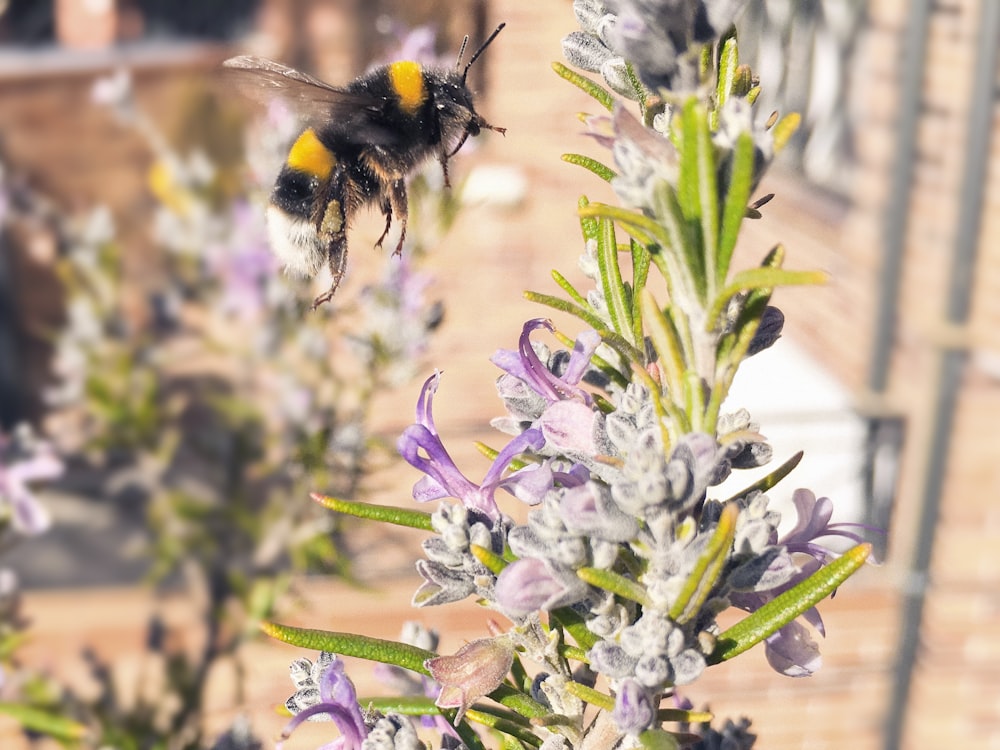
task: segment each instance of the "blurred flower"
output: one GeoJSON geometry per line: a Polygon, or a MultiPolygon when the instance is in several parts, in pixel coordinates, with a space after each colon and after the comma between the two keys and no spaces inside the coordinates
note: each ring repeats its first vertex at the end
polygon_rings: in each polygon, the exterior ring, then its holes
{"type": "Polygon", "coordinates": [[[269,247],[260,211],[245,200],[235,201],[229,211],[229,230],[217,241],[205,249],[206,261],[209,272],[217,281],[220,287],[221,295],[216,309],[226,315],[231,315],[246,322],[261,318],[268,306],[268,287],[279,277],[280,265],[269,247]]]}
{"type": "Polygon", "coordinates": [[[638,95],[626,69],[630,66],[651,91],[693,92],[697,88],[701,45],[719,38],[731,25],[748,0],[574,0],[574,10],[582,30],[573,32],[563,40],[564,55],[574,65],[588,71],[601,73],[611,88],[620,94],[635,99],[638,95]]]}
{"type": "Polygon", "coordinates": [[[441,322],[442,310],[440,304],[427,305],[425,292],[432,282],[431,275],[415,271],[411,260],[405,255],[396,262],[389,263],[382,279],[377,283],[363,288],[360,299],[361,319],[360,328],[349,338],[368,367],[378,368],[385,383],[394,386],[411,380],[430,339],[430,335],[441,322]]]}
{"type": "Polygon", "coordinates": [[[127,123],[133,121],[137,115],[135,107],[133,83],[131,73],[127,68],[118,68],[111,73],[96,80],[91,87],[91,100],[96,104],[109,108],[120,118],[127,123]]]}
{"type": "Polygon", "coordinates": [[[25,535],[36,535],[45,531],[51,523],[49,513],[34,496],[29,489],[29,483],[57,478],[63,473],[64,467],[49,443],[35,439],[26,426],[18,427],[13,436],[0,433],[0,505],[9,516],[15,531],[25,535]]]}

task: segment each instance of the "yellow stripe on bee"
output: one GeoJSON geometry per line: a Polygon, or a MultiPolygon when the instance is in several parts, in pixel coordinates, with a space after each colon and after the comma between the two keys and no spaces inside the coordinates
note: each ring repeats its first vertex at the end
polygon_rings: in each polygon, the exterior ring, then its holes
{"type": "Polygon", "coordinates": [[[305,173],[323,180],[327,179],[336,164],[336,157],[319,139],[314,130],[311,128],[304,131],[296,140],[288,153],[287,164],[290,168],[305,173]]]}
{"type": "Polygon", "coordinates": [[[410,115],[415,114],[418,108],[425,102],[427,95],[421,64],[411,61],[401,61],[390,64],[388,69],[391,83],[393,89],[399,97],[401,108],[410,115]]]}

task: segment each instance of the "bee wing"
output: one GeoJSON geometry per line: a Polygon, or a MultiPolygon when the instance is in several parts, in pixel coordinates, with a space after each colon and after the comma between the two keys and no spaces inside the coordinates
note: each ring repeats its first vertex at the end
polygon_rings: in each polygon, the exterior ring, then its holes
{"type": "Polygon", "coordinates": [[[250,99],[266,105],[276,99],[283,101],[299,116],[316,124],[332,120],[347,126],[340,129],[344,132],[355,135],[357,143],[389,143],[397,138],[390,131],[378,125],[378,115],[386,105],[380,97],[362,92],[350,92],[322,81],[310,75],[269,59],[251,56],[238,56],[224,60],[225,78],[250,99]]]}

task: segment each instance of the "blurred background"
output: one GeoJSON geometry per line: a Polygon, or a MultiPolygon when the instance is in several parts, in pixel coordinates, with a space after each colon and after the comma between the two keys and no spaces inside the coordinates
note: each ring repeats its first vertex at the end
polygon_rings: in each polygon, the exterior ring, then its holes
{"type": "MultiPolygon", "coordinates": [[[[553,267],[573,278],[580,242],[574,205],[582,189],[595,201],[606,188],[559,160],[564,151],[595,153],[575,115],[592,103],[549,71],[574,25],[570,1],[213,0],[0,0],[0,422],[21,452],[55,451],[63,467],[34,493],[51,518],[46,533],[23,540],[0,560],[20,581],[27,641],[18,645],[18,663],[72,689],[46,687],[48,701],[154,731],[202,733],[205,747],[245,715],[268,747],[285,721],[272,710],[291,693],[286,666],[299,653],[246,632],[254,617],[277,611],[284,622],[394,637],[407,617],[447,631],[442,649],[482,635],[484,619],[474,608],[410,611],[419,534],[391,534],[331,520],[309,504],[310,490],[405,506],[415,473],[392,458],[394,438],[411,420],[419,384],[436,366],[445,372],[435,414],[442,436],[472,477],[486,465],[472,441],[490,441],[489,419],[499,414],[489,354],[515,345],[522,321],[548,313],[522,300],[524,288],[551,292],[553,267]],[[263,54],[339,84],[397,55],[452,63],[464,34],[482,40],[500,20],[509,25],[473,70],[481,113],[508,134],[480,138],[451,163],[454,192],[442,195],[438,165],[415,180],[407,262],[370,248],[381,233],[381,217],[363,216],[351,234],[351,267],[334,303],[312,316],[303,308],[323,286],[284,278],[267,254],[262,219],[265,198],[297,125],[290,112],[249,110],[219,85],[219,62],[234,54],[263,54]],[[166,719],[144,693],[164,683],[178,696],[166,719]]],[[[761,188],[777,195],[741,239],[742,266],[754,264],[780,241],[792,268],[825,269],[832,279],[824,289],[783,289],[775,299],[787,316],[783,339],[740,371],[730,402],[750,409],[781,460],[805,450],[795,481],[835,500],[839,517],[889,530],[876,551],[883,564],[863,571],[822,608],[827,624],[824,667],[814,678],[794,681],[771,672],[760,653],[709,671],[690,694],[721,716],[749,715],[763,748],[1000,748],[1000,257],[1000,143],[995,140],[1000,3],[986,0],[752,0],[740,23],[741,53],[762,79],[761,113],[801,111],[805,123],[761,188]]],[[[12,721],[0,718],[0,747],[30,747],[12,721]]],[[[329,737],[318,730],[288,745],[312,748],[329,737]]],[[[354,669],[361,691],[378,689],[354,669]]]]}

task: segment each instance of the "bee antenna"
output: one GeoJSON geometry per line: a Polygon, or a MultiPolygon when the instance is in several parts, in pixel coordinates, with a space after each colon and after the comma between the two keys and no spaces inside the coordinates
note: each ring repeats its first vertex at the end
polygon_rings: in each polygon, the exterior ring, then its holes
{"type": "Polygon", "coordinates": [[[469,36],[465,35],[458,54],[455,67],[458,68],[461,66],[462,59],[468,43],[469,41],[469,36]]]}
{"type": "MultiPolygon", "coordinates": [[[[498,26],[472,56],[463,71],[462,78],[464,84],[469,71],[471,67],[506,25],[506,22],[498,24],[498,26]]],[[[463,53],[466,46],[464,42],[462,48],[463,53]]],[[[461,53],[459,59],[459,64],[461,59],[461,53]]]]}

